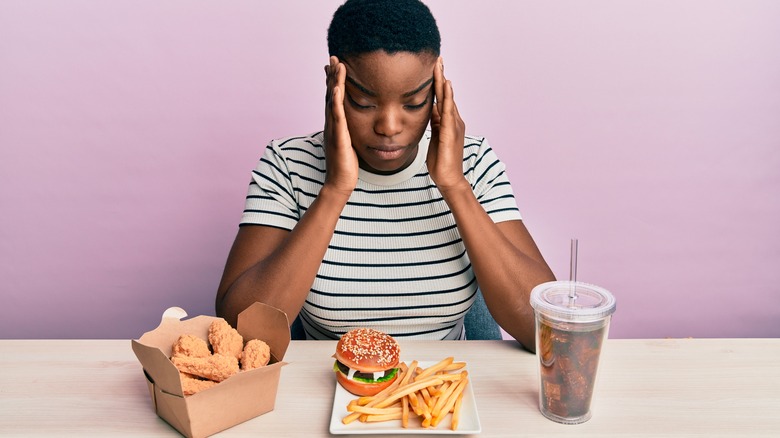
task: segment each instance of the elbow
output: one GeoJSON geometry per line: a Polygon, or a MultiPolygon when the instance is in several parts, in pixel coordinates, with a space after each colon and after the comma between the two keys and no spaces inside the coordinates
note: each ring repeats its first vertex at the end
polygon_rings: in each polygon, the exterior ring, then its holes
{"type": "Polygon", "coordinates": [[[227,291],[219,291],[215,300],[215,310],[216,316],[220,317],[226,320],[231,326],[236,327],[237,325],[237,320],[238,312],[233,311],[230,306],[228,302],[227,291]]]}
{"type": "Polygon", "coordinates": [[[522,348],[530,353],[534,354],[536,353],[535,342],[526,343],[518,341],[518,342],[522,348]]]}

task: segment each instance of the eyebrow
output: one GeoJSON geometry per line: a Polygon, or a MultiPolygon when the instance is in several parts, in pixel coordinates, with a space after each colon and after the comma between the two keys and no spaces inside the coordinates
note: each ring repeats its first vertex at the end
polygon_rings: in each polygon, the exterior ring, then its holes
{"type": "Polygon", "coordinates": [[[403,94],[403,97],[409,97],[414,95],[418,93],[428,86],[428,85],[432,83],[434,79],[432,76],[431,78],[426,81],[418,87],[417,88],[413,90],[403,94]]]}
{"type": "MultiPolygon", "coordinates": [[[[377,96],[377,93],[373,91],[368,89],[359,83],[353,78],[347,74],[346,80],[362,92],[370,96],[375,97],[377,96]]],[[[434,78],[432,77],[426,81],[419,86],[415,89],[408,92],[403,93],[402,97],[409,97],[415,95],[421,91],[433,82],[434,78]]]]}

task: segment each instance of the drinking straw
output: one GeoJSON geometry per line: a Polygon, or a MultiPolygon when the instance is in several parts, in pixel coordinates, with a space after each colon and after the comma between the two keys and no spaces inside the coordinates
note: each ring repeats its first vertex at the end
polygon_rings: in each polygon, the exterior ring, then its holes
{"type": "Polygon", "coordinates": [[[571,242],[571,248],[570,271],[570,279],[569,302],[569,307],[573,306],[575,301],[577,297],[576,289],[577,265],[578,239],[572,237],[571,242]]]}

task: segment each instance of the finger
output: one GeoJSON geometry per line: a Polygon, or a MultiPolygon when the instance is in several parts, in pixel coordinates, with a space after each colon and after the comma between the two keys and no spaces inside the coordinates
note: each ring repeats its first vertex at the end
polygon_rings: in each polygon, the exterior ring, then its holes
{"type": "Polygon", "coordinates": [[[441,121],[441,116],[438,109],[438,104],[436,104],[432,106],[431,122],[431,128],[435,131],[439,128],[441,121]]]}
{"type": "MultiPolygon", "coordinates": [[[[342,92],[343,91],[346,79],[346,66],[342,63],[338,62],[336,65],[336,85],[342,88],[342,92]]],[[[338,59],[335,56],[334,59],[338,59]]]]}
{"type": "Polygon", "coordinates": [[[329,64],[324,67],[326,74],[326,104],[329,104],[332,94],[332,88],[337,84],[336,73],[339,65],[342,65],[336,56],[330,56],[329,59],[329,64]]]}
{"type": "Polygon", "coordinates": [[[458,130],[464,130],[465,126],[457,105],[455,101],[454,94],[454,89],[451,81],[447,81],[449,90],[449,100],[451,104],[451,109],[455,125],[458,130]]]}
{"type": "Polygon", "coordinates": [[[441,116],[444,117],[454,114],[454,95],[452,87],[451,81],[447,80],[444,85],[444,89],[443,93],[444,97],[442,104],[442,109],[441,116]]]}
{"type": "Polygon", "coordinates": [[[340,63],[339,59],[335,56],[330,56],[329,59],[329,63],[330,71],[331,73],[335,72],[336,67],[340,64],[340,63]]]}
{"type": "Polygon", "coordinates": [[[340,126],[346,119],[344,105],[344,89],[345,85],[346,69],[343,64],[338,64],[335,68],[335,72],[334,76],[336,77],[332,93],[333,98],[331,104],[331,111],[335,122],[340,126]]]}
{"type": "Polygon", "coordinates": [[[324,70],[326,75],[325,79],[326,87],[326,113],[327,113],[331,99],[332,87],[332,61],[329,60],[329,64],[324,66],[324,70]]]}
{"type": "Polygon", "coordinates": [[[331,84],[331,80],[333,76],[333,72],[335,71],[335,67],[339,64],[338,58],[334,56],[329,56],[329,64],[324,67],[326,75],[326,83],[329,87],[331,84]]]}
{"type": "Polygon", "coordinates": [[[342,121],[345,118],[343,102],[343,94],[342,87],[336,85],[333,89],[333,99],[331,103],[331,110],[334,120],[338,123],[342,121]]]}
{"type": "Polygon", "coordinates": [[[436,65],[434,69],[434,85],[436,104],[434,106],[437,111],[436,112],[441,116],[442,109],[442,105],[444,98],[444,82],[445,80],[443,74],[443,58],[439,57],[437,60],[436,65]]]}
{"type": "Polygon", "coordinates": [[[434,67],[434,82],[433,86],[434,96],[434,102],[432,106],[431,123],[432,128],[437,129],[441,120],[441,104],[444,98],[443,91],[443,77],[441,68],[442,62],[442,58],[438,57],[434,67]]]}
{"type": "MultiPolygon", "coordinates": [[[[453,99],[453,115],[454,115],[456,120],[462,120],[461,116],[460,116],[458,108],[456,103],[454,101],[454,97],[453,99]]],[[[454,92],[453,95],[454,96],[454,92]]]]}

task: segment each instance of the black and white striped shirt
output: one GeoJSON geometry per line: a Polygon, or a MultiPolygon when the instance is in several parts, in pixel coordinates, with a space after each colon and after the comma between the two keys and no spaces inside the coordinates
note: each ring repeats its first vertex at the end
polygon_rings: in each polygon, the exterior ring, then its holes
{"type": "MultiPolygon", "coordinates": [[[[344,333],[356,327],[370,327],[400,338],[415,339],[463,339],[463,316],[472,304],[478,287],[469,259],[450,210],[429,175],[425,160],[431,133],[427,131],[420,143],[416,160],[404,170],[392,175],[376,175],[360,169],[357,186],[340,216],[333,237],[300,314],[308,339],[337,339],[344,333]]],[[[258,224],[291,230],[316,198],[325,179],[325,162],[322,131],[308,136],[279,139],[269,143],[252,176],[241,225],[258,224]]],[[[463,170],[477,198],[494,222],[521,219],[505,169],[485,139],[467,136],[465,140],[463,170]]]]}

